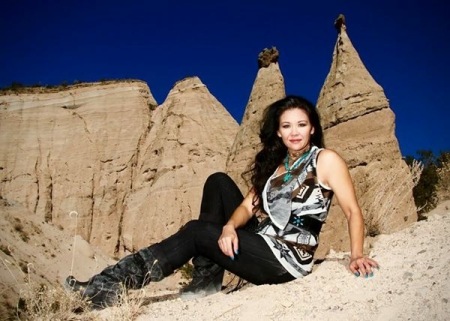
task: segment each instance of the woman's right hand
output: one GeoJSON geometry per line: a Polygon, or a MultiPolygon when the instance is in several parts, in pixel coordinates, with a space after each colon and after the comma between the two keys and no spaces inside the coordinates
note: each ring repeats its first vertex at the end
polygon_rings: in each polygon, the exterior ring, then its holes
{"type": "Polygon", "coordinates": [[[223,228],[221,236],[219,237],[218,244],[223,253],[228,256],[233,260],[234,260],[234,255],[239,253],[238,252],[238,243],[239,243],[237,234],[235,228],[231,225],[228,224],[223,226],[223,228]]]}

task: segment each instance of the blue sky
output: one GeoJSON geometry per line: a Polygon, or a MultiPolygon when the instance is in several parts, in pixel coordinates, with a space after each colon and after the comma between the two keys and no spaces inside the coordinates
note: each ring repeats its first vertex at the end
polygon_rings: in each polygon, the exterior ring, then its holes
{"type": "Polygon", "coordinates": [[[130,78],[145,80],[158,103],[162,103],[175,82],[189,76],[197,75],[216,98],[226,107],[236,120],[240,123],[257,71],[257,55],[263,48],[276,46],[280,52],[280,67],[285,80],[287,93],[302,95],[315,102],[329,70],[337,34],[333,26],[334,19],[342,12],[346,17],[348,34],[370,73],[384,89],[396,117],[396,132],[403,155],[414,155],[417,150],[430,149],[437,153],[442,150],[450,151],[450,113],[448,105],[448,94],[450,87],[450,5],[448,1],[435,0],[325,1],[272,0],[186,1],[95,1],[55,1],[24,0],[3,2],[0,14],[0,87],[5,87],[15,81],[28,85],[37,84],[58,84],[65,82],[130,78]]]}

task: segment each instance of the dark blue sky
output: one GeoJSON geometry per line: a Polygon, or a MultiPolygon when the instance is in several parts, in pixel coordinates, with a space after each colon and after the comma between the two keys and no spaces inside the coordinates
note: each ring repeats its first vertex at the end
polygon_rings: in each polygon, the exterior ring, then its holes
{"type": "Polygon", "coordinates": [[[418,149],[430,149],[437,153],[441,150],[450,150],[450,114],[448,104],[450,85],[450,6],[448,1],[435,0],[323,1],[274,0],[182,1],[95,1],[55,1],[24,0],[3,2],[0,14],[0,87],[5,87],[15,81],[28,85],[37,84],[58,84],[65,82],[131,78],[145,80],[158,103],[162,103],[175,82],[187,76],[197,75],[211,92],[240,123],[257,71],[257,55],[265,47],[276,46],[280,52],[280,67],[285,79],[287,93],[303,95],[315,103],[330,67],[333,49],[337,35],[332,23],[340,12],[346,15],[348,34],[370,73],[383,88],[396,115],[396,132],[403,155],[414,155],[418,149]]]}

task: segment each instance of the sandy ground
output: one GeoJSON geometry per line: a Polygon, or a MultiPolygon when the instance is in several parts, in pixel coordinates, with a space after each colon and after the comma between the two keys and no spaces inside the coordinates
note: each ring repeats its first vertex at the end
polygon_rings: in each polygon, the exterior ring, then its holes
{"type": "MultiPolygon", "coordinates": [[[[305,278],[281,285],[251,286],[230,294],[219,293],[205,298],[188,301],[177,299],[154,303],[141,307],[142,312],[138,320],[278,320],[446,320],[450,320],[450,283],[449,279],[450,255],[450,200],[443,203],[429,214],[427,220],[418,222],[406,229],[390,235],[381,235],[372,243],[370,255],[379,262],[381,267],[372,278],[357,278],[347,270],[348,253],[331,253],[325,261],[311,274],[305,278]]],[[[100,314],[106,318],[109,313],[107,309],[100,314]]],[[[152,291],[150,285],[148,291],[152,291]]]]}
{"type": "MultiPolygon", "coordinates": [[[[183,281],[179,273],[160,282],[147,286],[144,290],[145,304],[139,308],[138,321],[152,320],[333,320],[450,320],[450,283],[449,279],[450,255],[450,200],[442,203],[428,215],[428,219],[414,224],[408,228],[390,235],[381,235],[370,242],[370,256],[377,260],[381,266],[372,278],[357,278],[347,270],[348,253],[332,253],[307,277],[282,285],[248,286],[231,294],[219,293],[205,298],[188,301],[173,298],[162,302],[154,302],[154,296],[173,297],[183,281]]],[[[0,284],[1,300],[5,302],[13,299],[14,292],[22,288],[30,277],[25,270],[31,267],[31,278],[35,284],[48,280],[52,284],[60,283],[70,272],[81,279],[86,279],[112,262],[77,236],[71,237],[77,231],[64,231],[43,222],[18,207],[4,205],[1,209],[0,239],[1,247],[0,284]]],[[[96,320],[123,320],[114,315],[114,307],[93,314],[96,320]]]]}

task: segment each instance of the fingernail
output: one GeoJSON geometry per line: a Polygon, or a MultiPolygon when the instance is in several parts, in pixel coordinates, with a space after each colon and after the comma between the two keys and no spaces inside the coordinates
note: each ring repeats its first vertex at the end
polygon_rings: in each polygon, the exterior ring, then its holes
{"type": "Polygon", "coordinates": [[[366,272],[365,277],[365,278],[369,278],[367,277],[369,276],[366,272]]]}
{"type": "Polygon", "coordinates": [[[375,276],[374,275],[374,273],[372,272],[368,275],[371,277],[375,276]]]}
{"type": "Polygon", "coordinates": [[[239,251],[240,250],[236,249],[235,252],[236,256],[239,252],[239,251]]]}
{"type": "Polygon", "coordinates": [[[234,260],[234,256],[230,256],[231,260],[234,260]]]}
{"type": "Polygon", "coordinates": [[[357,278],[358,276],[359,278],[360,274],[359,272],[355,272],[354,274],[357,278]]]}

